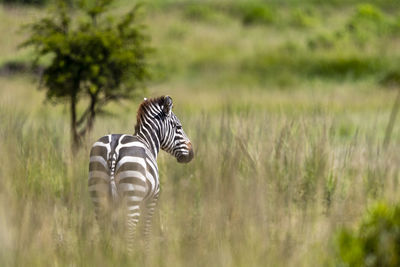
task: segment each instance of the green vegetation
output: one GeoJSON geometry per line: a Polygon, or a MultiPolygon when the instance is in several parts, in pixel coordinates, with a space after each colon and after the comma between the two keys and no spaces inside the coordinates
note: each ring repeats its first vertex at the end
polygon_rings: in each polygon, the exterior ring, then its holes
{"type": "Polygon", "coordinates": [[[367,215],[364,219],[357,232],[353,232],[348,230],[342,230],[338,238],[339,251],[341,259],[350,266],[400,266],[400,205],[393,206],[383,203],[379,203],[369,211],[367,215]]]}
{"type": "Polygon", "coordinates": [[[257,24],[271,24],[275,21],[273,11],[271,11],[269,7],[265,5],[260,5],[248,4],[243,6],[241,9],[242,13],[242,21],[244,25],[257,24]]]}
{"type": "Polygon", "coordinates": [[[0,0],[0,3],[13,4],[19,4],[36,5],[43,5],[50,1],[46,0],[0,0]]]}
{"type": "MultiPolygon", "coordinates": [[[[0,266],[41,266],[45,265],[70,266],[178,266],[342,266],[363,257],[362,228],[379,235],[384,245],[391,246],[391,238],[386,239],[384,232],[397,231],[395,227],[388,227],[395,219],[392,207],[387,203],[384,214],[368,211],[375,202],[399,203],[400,145],[400,123],[395,121],[389,135],[386,130],[399,85],[400,59],[399,30],[400,7],[397,0],[359,1],[353,0],[259,1],[208,1],[149,0],[145,5],[147,15],[144,21],[155,51],[148,57],[149,69],[153,79],[147,85],[147,92],[131,101],[124,100],[106,105],[103,116],[98,116],[92,131],[82,142],[82,149],[74,154],[70,149],[68,105],[54,105],[46,99],[46,90],[38,90],[38,77],[26,68],[26,72],[9,71],[10,61],[27,67],[35,52],[31,49],[17,49],[18,45],[29,37],[27,31],[16,33],[21,26],[46,16],[46,11],[41,7],[0,5],[0,30],[8,41],[0,43],[0,187],[0,266]],[[136,111],[141,98],[169,94],[174,98],[174,108],[194,146],[196,159],[187,165],[179,165],[175,159],[165,153],[160,153],[161,196],[155,222],[150,257],[146,259],[140,250],[130,258],[121,250],[121,242],[108,234],[99,233],[87,190],[88,154],[92,142],[106,133],[133,133],[136,119],[136,111]],[[254,12],[251,23],[244,23],[244,14],[255,7],[264,11],[254,12]],[[358,244],[348,255],[339,253],[346,250],[346,242],[358,244]],[[390,136],[389,146],[384,147],[385,136],[390,136]]],[[[108,14],[120,18],[135,5],[131,1],[118,0],[108,14]]],[[[87,102],[81,102],[77,107],[78,112],[84,112],[87,102]]],[[[42,67],[50,66],[50,59],[39,62],[42,67]]]]}

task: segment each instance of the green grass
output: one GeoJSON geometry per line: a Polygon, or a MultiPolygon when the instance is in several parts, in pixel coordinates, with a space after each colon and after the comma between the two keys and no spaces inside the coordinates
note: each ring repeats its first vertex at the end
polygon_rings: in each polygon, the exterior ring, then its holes
{"type": "MultiPolygon", "coordinates": [[[[70,147],[68,106],[44,102],[46,92],[37,90],[38,78],[25,75],[0,76],[0,266],[74,265],[79,266],[142,265],[145,261],[150,266],[327,266],[332,265],[333,238],[337,229],[356,225],[366,209],[377,200],[398,202],[400,127],[396,122],[389,147],[385,149],[382,144],[396,91],[384,87],[386,79],[390,83],[396,76],[400,53],[398,35],[391,33],[371,34],[365,45],[345,27],[357,13],[358,1],[307,2],[312,11],[302,10],[298,1],[291,1],[292,5],[269,1],[267,7],[277,11],[276,18],[270,22],[245,25],[237,10],[246,2],[195,3],[194,7],[181,1],[149,1],[147,24],[156,50],[151,59],[154,78],[143,97],[168,94],[173,97],[175,110],[195,148],[195,159],[187,165],[179,165],[175,159],[165,153],[160,153],[161,198],[155,218],[150,257],[147,261],[139,251],[129,259],[121,249],[119,240],[99,232],[87,190],[88,155],[91,143],[106,133],[133,133],[139,99],[111,105],[106,109],[116,116],[99,117],[93,130],[78,153],[72,154],[70,147]],[[305,15],[315,17],[311,24],[297,25],[305,15]]],[[[18,61],[27,62],[31,51],[15,49],[25,36],[14,32],[23,24],[45,13],[42,9],[31,7],[0,7],[0,18],[8,24],[0,24],[0,31],[11,38],[0,42],[0,62],[18,61]]],[[[398,11],[387,9],[394,3],[388,0],[374,2],[384,15],[394,20],[398,11]]],[[[124,11],[130,2],[120,0],[116,13],[124,11]]]]}

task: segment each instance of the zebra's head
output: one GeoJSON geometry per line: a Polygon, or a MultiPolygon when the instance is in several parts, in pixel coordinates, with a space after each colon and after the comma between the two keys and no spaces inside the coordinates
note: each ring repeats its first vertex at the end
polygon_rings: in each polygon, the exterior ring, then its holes
{"type": "Polygon", "coordinates": [[[166,95],[163,99],[164,101],[162,107],[162,115],[164,118],[161,124],[161,148],[167,152],[171,154],[177,158],[178,162],[185,163],[190,162],[194,155],[192,145],[189,139],[185,133],[182,127],[181,123],[174,113],[172,112],[173,104],[172,98],[166,95]]]}
{"type": "MultiPolygon", "coordinates": [[[[191,142],[183,130],[181,123],[172,110],[173,106],[173,102],[171,96],[163,96],[155,99],[145,99],[140,108],[138,114],[138,122],[136,126],[136,133],[140,133],[145,128],[152,128],[156,135],[159,143],[159,147],[169,153],[176,157],[178,162],[183,163],[188,163],[193,159],[194,154],[191,142]]],[[[148,133],[150,129],[146,129],[148,133]]]]}

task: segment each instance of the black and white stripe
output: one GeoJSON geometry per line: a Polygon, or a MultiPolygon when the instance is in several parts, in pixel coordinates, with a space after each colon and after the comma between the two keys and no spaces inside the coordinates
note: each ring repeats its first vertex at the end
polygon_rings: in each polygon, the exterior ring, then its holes
{"type": "Polygon", "coordinates": [[[133,249],[136,227],[140,218],[144,217],[144,234],[147,238],[151,231],[151,221],[158,198],[160,189],[157,158],[160,148],[168,152],[177,158],[178,162],[189,162],[193,157],[193,150],[190,141],[184,132],[181,123],[172,111],[172,99],[168,96],[147,100],[140,105],[137,116],[137,122],[134,135],[124,134],[112,134],[104,136],[94,143],[90,153],[89,176],[89,191],[95,208],[96,216],[99,220],[105,219],[109,213],[120,207],[125,207],[127,247],[129,251],[133,249]]]}

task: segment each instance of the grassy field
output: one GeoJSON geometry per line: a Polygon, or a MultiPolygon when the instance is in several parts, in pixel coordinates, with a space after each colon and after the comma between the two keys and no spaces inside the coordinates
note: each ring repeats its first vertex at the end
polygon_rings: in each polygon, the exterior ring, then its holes
{"type": "MultiPolygon", "coordinates": [[[[400,73],[400,8],[395,1],[347,1],[269,1],[264,2],[220,1],[154,1],[148,1],[145,19],[155,52],[151,57],[153,79],[141,96],[148,97],[169,94],[174,100],[174,111],[180,119],[195,148],[195,159],[187,165],[180,165],[169,155],[161,153],[158,160],[162,187],[149,258],[139,252],[129,259],[119,247],[119,241],[99,233],[87,190],[88,152],[92,142],[106,133],[133,133],[139,99],[108,106],[108,111],[115,115],[99,118],[80,151],[73,155],[70,149],[68,105],[52,105],[45,101],[45,92],[37,90],[38,78],[28,73],[9,73],[0,75],[0,266],[120,266],[124,265],[173,266],[335,266],[335,232],[342,227],[355,227],[368,207],[377,200],[385,200],[391,203],[399,202],[400,127],[397,121],[388,147],[382,146],[391,110],[397,93],[395,76],[400,73]]],[[[0,5],[0,32],[6,37],[0,40],[0,65],[4,67],[10,62],[26,62],[33,57],[30,50],[17,50],[18,44],[26,38],[26,33],[17,31],[22,25],[43,15],[45,8],[0,5]]],[[[116,3],[115,13],[125,12],[132,1],[121,0],[116,3]]]]}

